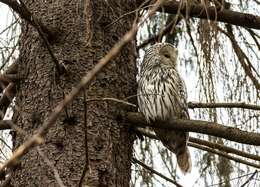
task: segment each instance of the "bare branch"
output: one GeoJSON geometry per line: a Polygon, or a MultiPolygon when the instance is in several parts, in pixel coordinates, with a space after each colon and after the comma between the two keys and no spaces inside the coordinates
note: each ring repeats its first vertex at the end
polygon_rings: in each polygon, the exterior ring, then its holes
{"type": "Polygon", "coordinates": [[[256,44],[258,48],[259,51],[260,49],[260,43],[258,41],[256,33],[252,30],[247,28],[246,30],[247,30],[253,39],[256,44]]]}
{"type": "Polygon", "coordinates": [[[147,170],[148,170],[154,174],[155,174],[160,177],[164,179],[169,182],[170,182],[178,187],[182,187],[180,184],[173,180],[163,175],[157,171],[143,163],[143,162],[140,161],[135,158],[132,158],[133,162],[138,164],[140,165],[147,170]]]}
{"type": "Polygon", "coordinates": [[[157,34],[145,40],[139,45],[137,46],[137,50],[139,50],[139,49],[144,47],[150,43],[154,41],[156,41],[160,38],[161,38],[165,35],[171,32],[176,32],[176,27],[173,27],[178,24],[178,23],[181,19],[180,18],[176,20],[173,20],[161,31],[157,34]]]}
{"type": "Polygon", "coordinates": [[[192,109],[197,108],[240,108],[256,110],[260,110],[260,106],[259,105],[247,104],[245,102],[237,103],[207,103],[191,102],[189,102],[188,105],[188,107],[192,109]]]}
{"type": "Polygon", "coordinates": [[[7,74],[17,74],[18,72],[18,65],[20,62],[20,58],[17,58],[14,63],[11,64],[4,73],[7,74]]]}
{"type": "Polygon", "coordinates": [[[137,106],[136,105],[131,103],[124,100],[122,100],[115,98],[90,98],[92,99],[87,99],[86,102],[99,101],[111,101],[123,104],[134,107],[136,108],[137,106]]]}
{"type": "MultiPolygon", "coordinates": [[[[4,115],[8,107],[12,101],[12,100],[14,97],[16,93],[16,87],[14,83],[12,83],[8,84],[8,85],[4,91],[4,93],[0,100],[0,110],[4,115]]],[[[3,119],[3,116],[0,116],[0,119],[3,119]]]]}
{"type": "MultiPolygon", "coordinates": [[[[188,145],[193,147],[193,143],[201,145],[206,146],[213,149],[217,149],[226,153],[230,153],[235,154],[239,156],[251,159],[256,161],[260,161],[260,156],[244,152],[237,149],[236,149],[219,144],[204,140],[192,137],[189,137],[188,145]]],[[[143,128],[135,128],[135,130],[143,135],[153,139],[157,139],[158,141],[158,138],[155,134],[150,131],[147,130],[143,128]]]]}
{"type": "Polygon", "coordinates": [[[250,166],[257,168],[260,168],[260,165],[255,163],[249,162],[240,158],[232,156],[226,153],[222,152],[218,150],[215,150],[211,148],[194,143],[190,143],[191,146],[205,151],[222,156],[226,158],[234,161],[240,163],[250,166]]]}
{"type": "Polygon", "coordinates": [[[258,80],[253,74],[252,70],[259,76],[257,71],[255,69],[251,63],[249,59],[237,43],[234,36],[231,25],[228,25],[226,26],[228,31],[227,32],[219,27],[217,27],[220,31],[226,35],[230,40],[234,50],[241,65],[244,70],[245,74],[249,77],[257,90],[259,90],[260,88],[260,84],[258,80]]]}
{"type": "Polygon", "coordinates": [[[148,124],[145,119],[141,113],[129,112],[128,112],[125,117],[126,121],[127,121],[138,127],[143,127],[150,126],[154,128],[173,129],[175,130],[186,131],[201,133],[215,136],[227,139],[228,140],[235,141],[241,143],[253,145],[260,145],[260,134],[258,133],[243,131],[237,128],[222,125],[217,123],[199,120],[189,120],[179,119],[171,120],[171,121],[167,123],[163,122],[159,122],[148,124]]]}
{"type": "MultiPolygon", "coordinates": [[[[236,12],[238,11],[233,11],[225,9],[219,9],[215,6],[205,7],[206,6],[202,4],[198,4],[190,3],[189,4],[187,8],[186,4],[182,4],[181,11],[181,12],[184,16],[188,11],[190,17],[194,17],[203,19],[207,19],[215,21],[218,21],[244,27],[256,29],[260,29],[260,17],[251,14],[236,12]]],[[[176,14],[181,3],[176,1],[166,1],[163,5],[163,9],[161,9],[167,13],[169,13],[176,14]]]]}
{"type": "MultiPolygon", "coordinates": [[[[218,144],[195,138],[191,137],[189,139],[188,146],[194,147],[195,148],[213,153],[223,157],[227,158],[236,162],[243,163],[243,164],[258,168],[260,168],[260,165],[241,159],[240,158],[229,155],[228,153],[232,153],[237,155],[240,156],[245,157],[258,161],[260,160],[260,157],[256,155],[249,154],[233,148],[228,147],[218,144]],[[220,150],[215,150],[218,149],[220,150]]],[[[157,136],[153,133],[149,132],[146,131],[148,130],[141,128],[136,128],[135,130],[143,135],[153,139],[159,140],[157,136]]]]}
{"type": "Polygon", "coordinates": [[[256,155],[241,151],[237,149],[231,148],[233,147],[228,147],[220,144],[214,143],[207,141],[192,137],[190,137],[189,140],[189,142],[198,144],[203,145],[209,147],[213,149],[217,149],[226,153],[230,153],[235,154],[242,157],[248,158],[253,160],[260,161],[260,156],[256,155]]]}

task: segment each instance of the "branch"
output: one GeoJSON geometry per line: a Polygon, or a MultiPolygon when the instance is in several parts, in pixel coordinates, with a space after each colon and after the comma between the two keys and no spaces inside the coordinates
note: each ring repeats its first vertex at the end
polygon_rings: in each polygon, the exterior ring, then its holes
{"type": "Polygon", "coordinates": [[[6,130],[11,129],[11,128],[10,124],[13,122],[10,120],[0,120],[0,130],[6,130]]]}
{"type": "Polygon", "coordinates": [[[173,26],[177,25],[178,23],[181,19],[176,20],[178,21],[175,20],[171,21],[164,29],[157,34],[145,40],[140,44],[136,47],[138,51],[141,48],[145,47],[145,46],[154,41],[154,42],[158,40],[158,39],[163,37],[165,35],[176,30],[177,29],[173,26]],[[173,28],[174,27],[174,30],[173,28]]]}
{"type": "Polygon", "coordinates": [[[216,154],[226,158],[234,161],[240,163],[251,166],[257,168],[259,168],[260,170],[260,165],[256,163],[249,162],[240,158],[232,156],[226,153],[222,152],[218,150],[215,150],[211,148],[204,146],[199,145],[195,143],[190,143],[191,146],[205,151],[210,152],[214,154],[216,154]]]}
{"type": "MultiPolygon", "coordinates": [[[[257,161],[260,161],[260,156],[256,155],[241,151],[240,150],[229,147],[219,144],[204,140],[192,137],[189,137],[188,145],[192,147],[194,147],[192,143],[198,144],[204,146],[206,146],[213,149],[217,149],[226,153],[236,154],[236,155],[247,158],[257,161]]],[[[153,133],[149,130],[147,130],[143,128],[134,128],[136,129],[134,130],[143,135],[153,139],[157,139],[158,141],[158,137],[153,133]]],[[[197,146],[196,148],[198,148],[197,146]]]]}
{"type": "MultiPolygon", "coordinates": [[[[0,111],[2,111],[4,115],[8,107],[12,101],[12,100],[14,97],[16,93],[16,85],[13,83],[9,83],[7,87],[5,88],[4,93],[1,98],[0,101],[0,111]]],[[[0,116],[0,119],[3,119],[3,116],[0,116]]]]}
{"type": "Polygon", "coordinates": [[[62,181],[57,169],[54,165],[47,157],[39,147],[37,147],[37,151],[40,156],[41,156],[44,161],[50,168],[51,169],[53,170],[54,176],[56,180],[56,181],[60,187],[64,187],[66,186],[62,183],[64,182],[62,181]]]}
{"type": "Polygon", "coordinates": [[[224,151],[226,153],[236,154],[236,155],[247,158],[258,161],[260,161],[260,156],[252,154],[245,152],[242,151],[237,149],[225,146],[220,144],[214,143],[207,141],[192,137],[189,137],[189,142],[190,142],[202,145],[209,147],[213,149],[217,149],[221,151],[224,151]]]}
{"type": "MultiPolygon", "coordinates": [[[[188,7],[184,4],[181,8],[181,12],[184,16],[188,12],[190,17],[194,17],[203,19],[207,19],[215,21],[218,21],[244,27],[256,29],[260,29],[260,18],[259,16],[251,15],[253,14],[242,13],[235,11],[224,9],[218,10],[218,8],[214,6],[206,7],[204,6],[206,5],[190,3],[189,2],[188,7]]],[[[169,13],[176,14],[178,10],[178,7],[181,6],[181,3],[174,1],[167,1],[163,4],[163,8],[160,10],[169,13]]]]}
{"type": "Polygon", "coordinates": [[[148,166],[142,162],[136,159],[137,158],[132,158],[133,162],[138,164],[147,170],[148,170],[152,173],[155,174],[160,177],[164,179],[169,182],[170,182],[178,187],[182,187],[180,184],[173,180],[163,175],[149,166],[148,166]]]}
{"type": "Polygon", "coordinates": [[[21,60],[19,56],[15,61],[16,62],[14,62],[9,66],[8,67],[4,73],[5,74],[17,74],[18,72],[18,64],[19,64],[21,60]]]}
{"type": "Polygon", "coordinates": [[[260,88],[260,84],[258,80],[254,75],[252,71],[252,69],[259,78],[259,75],[257,71],[251,63],[249,59],[240,47],[235,39],[235,37],[233,33],[231,25],[226,25],[227,31],[227,32],[219,27],[217,27],[218,29],[219,30],[227,36],[230,40],[233,48],[239,61],[241,65],[244,70],[245,74],[249,77],[257,90],[259,90],[260,88]]]}
{"type": "Polygon", "coordinates": [[[260,145],[260,135],[259,133],[249,132],[243,131],[237,128],[225,126],[217,123],[199,120],[176,119],[167,123],[165,122],[159,122],[152,124],[148,124],[145,119],[141,113],[128,112],[125,117],[126,121],[127,121],[131,123],[138,127],[144,127],[149,126],[157,128],[161,128],[166,129],[173,130],[188,131],[200,133],[211,135],[227,139],[228,140],[235,141],[241,143],[253,145],[260,145]]]}
{"type": "Polygon", "coordinates": [[[256,33],[252,30],[247,28],[246,30],[247,30],[253,39],[258,48],[259,51],[260,49],[260,43],[258,41],[256,33]]]}
{"type": "MultiPolygon", "coordinates": [[[[260,168],[260,165],[255,163],[249,162],[247,161],[231,155],[227,154],[227,152],[223,152],[222,152],[219,150],[215,150],[215,148],[224,148],[222,147],[226,147],[219,144],[217,144],[195,138],[190,137],[189,139],[188,146],[192,147],[209,152],[210,152],[234,161],[257,168],[260,168]],[[218,146],[215,147],[215,145],[216,145],[218,146]],[[201,142],[202,144],[202,145],[200,144],[201,142]],[[212,146],[213,144],[214,144],[214,146],[212,146]]],[[[138,128],[139,129],[135,129],[135,130],[143,135],[153,139],[159,140],[158,137],[154,134],[146,131],[146,130],[138,128]]],[[[242,152],[242,151],[227,147],[228,150],[235,150],[234,153],[235,154],[240,155],[238,156],[248,155],[248,153],[242,152]],[[236,154],[239,153],[241,152],[244,154],[236,154]]],[[[252,155],[255,157],[251,159],[258,160],[260,159],[260,157],[256,155],[252,155]],[[256,158],[258,159],[253,159],[256,158]]],[[[225,148],[224,150],[224,151],[227,149],[225,148]]]]}
{"type": "Polygon", "coordinates": [[[188,105],[188,107],[192,109],[197,108],[240,108],[256,110],[260,110],[260,106],[259,105],[247,104],[245,102],[239,103],[223,103],[225,102],[221,103],[205,103],[193,102],[189,102],[188,105]]]}

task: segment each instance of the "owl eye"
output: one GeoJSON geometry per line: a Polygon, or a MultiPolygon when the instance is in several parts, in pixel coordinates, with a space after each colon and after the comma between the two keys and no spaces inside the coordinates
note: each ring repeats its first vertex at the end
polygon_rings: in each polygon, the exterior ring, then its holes
{"type": "Polygon", "coordinates": [[[170,58],[170,55],[168,54],[164,54],[164,57],[169,58],[170,58]]]}

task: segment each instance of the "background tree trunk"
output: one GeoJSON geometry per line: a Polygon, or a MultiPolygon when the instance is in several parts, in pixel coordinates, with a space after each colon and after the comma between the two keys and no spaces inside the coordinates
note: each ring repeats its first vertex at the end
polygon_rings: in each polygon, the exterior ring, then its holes
{"type": "MultiPolygon", "coordinates": [[[[49,28],[59,32],[51,43],[52,50],[59,61],[66,65],[69,73],[62,75],[58,75],[53,62],[42,41],[34,28],[24,22],[22,26],[22,33],[20,41],[20,55],[19,72],[23,78],[18,89],[16,101],[17,109],[14,114],[17,118],[17,123],[28,135],[17,134],[14,138],[14,148],[18,147],[27,138],[47,119],[52,110],[78,82],[85,72],[91,69],[107,52],[131,26],[134,16],[126,16],[111,26],[106,27],[121,15],[133,10],[135,6],[135,1],[121,0],[84,0],[80,1],[56,0],[39,1],[25,0],[24,2],[31,12],[49,28]]],[[[45,144],[39,147],[45,155],[57,169],[62,180],[66,186],[77,186],[83,174],[84,165],[88,162],[88,169],[83,184],[90,186],[129,186],[133,138],[126,127],[120,125],[116,118],[120,112],[128,110],[114,103],[97,101],[84,103],[83,92],[80,97],[76,98],[51,128],[45,139],[45,144]],[[85,137],[87,133],[87,148],[85,144],[85,137]]],[[[85,91],[87,99],[101,97],[107,97],[124,98],[136,93],[136,69],[134,51],[136,45],[132,42],[122,50],[121,55],[104,69],[85,91]]],[[[21,164],[17,167],[10,183],[15,186],[58,186],[51,168],[46,163],[34,148],[22,158],[21,164]]]]}

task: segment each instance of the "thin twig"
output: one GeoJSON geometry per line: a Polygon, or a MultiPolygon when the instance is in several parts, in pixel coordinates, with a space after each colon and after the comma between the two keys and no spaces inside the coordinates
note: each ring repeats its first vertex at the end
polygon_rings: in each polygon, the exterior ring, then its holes
{"type": "Polygon", "coordinates": [[[39,147],[37,147],[37,151],[38,153],[42,158],[47,165],[53,170],[54,176],[56,180],[56,181],[60,187],[65,187],[65,185],[64,185],[62,180],[61,179],[57,169],[51,162],[47,157],[42,151],[39,147]]]}
{"type": "Polygon", "coordinates": [[[256,169],[255,172],[242,184],[241,187],[243,187],[250,182],[253,178],[258,172],[256,169]]]}
{"type": "Polygon", "coordinates": [[[147,170],[148,170],[152,173],[155,174],[160,177],[173,184],[178,187],[182,187],[182,185],[181,185],[174,180],[167,177],[155,170],[149,166],[148,166],[142,162],[136,159],[137,158],[132,158],[133,162],[138,164],[147,170]]]}
{"type": "Polygon", "coordinates": [[[99,101],[111,101],[123,104],[134,107],[137,107],[135,104],[127,102],[127,101],[119,99],[113,98],[90,98],[92,99],[87,99],[86,102],[99,101]]]}
{"type": "MultiPolygon", "coordinates": [[[[229,179],[228,181],[233,181],[234,180],[240,179],[247,176],[254,174],[252,173],[246,173],[248,174],[241,175],[237,177],[229,179]]],[[[218,183],[206,186],[208,187],[219,186],[224,186],[222,184],[226,183],[227,181],[223,181],[223,182],[218,183]]]]}
{"type": "Polygon", "coordinates": [[[112,22],[105,26],[104,29],[105,30],[110,27],[114,24],[116,23],[123,18],[127,16],[135,13],[141,10],[142,9],[146,9],[151,7],[154,5],[145,5],[151,0],[147,0],[145,1],[136,9],[132,11],[126,13],[122,15],[116,19],[112,22]]]}
{"type": "Polygon", "coordinates": [[[192,109],[197,108],[240,108],[256,110],[260,110],[260,105],[246,104],[245,102],[237,103],[224,103],[226,102],[220,103],[205,103],[193,102],[189,102],[188,105],[188,107],[192,109]]]}
{"type": "Polygon", "coordinates": [[[171,21],[162,31],[155,35],[145,40],[140,44],[137,46],[137,50],[138,50],[144,47],[150,43],[154,41],[156,41],[161,37],[167,34],[171,31],[174,24],[174,21],[171,21]]]}

